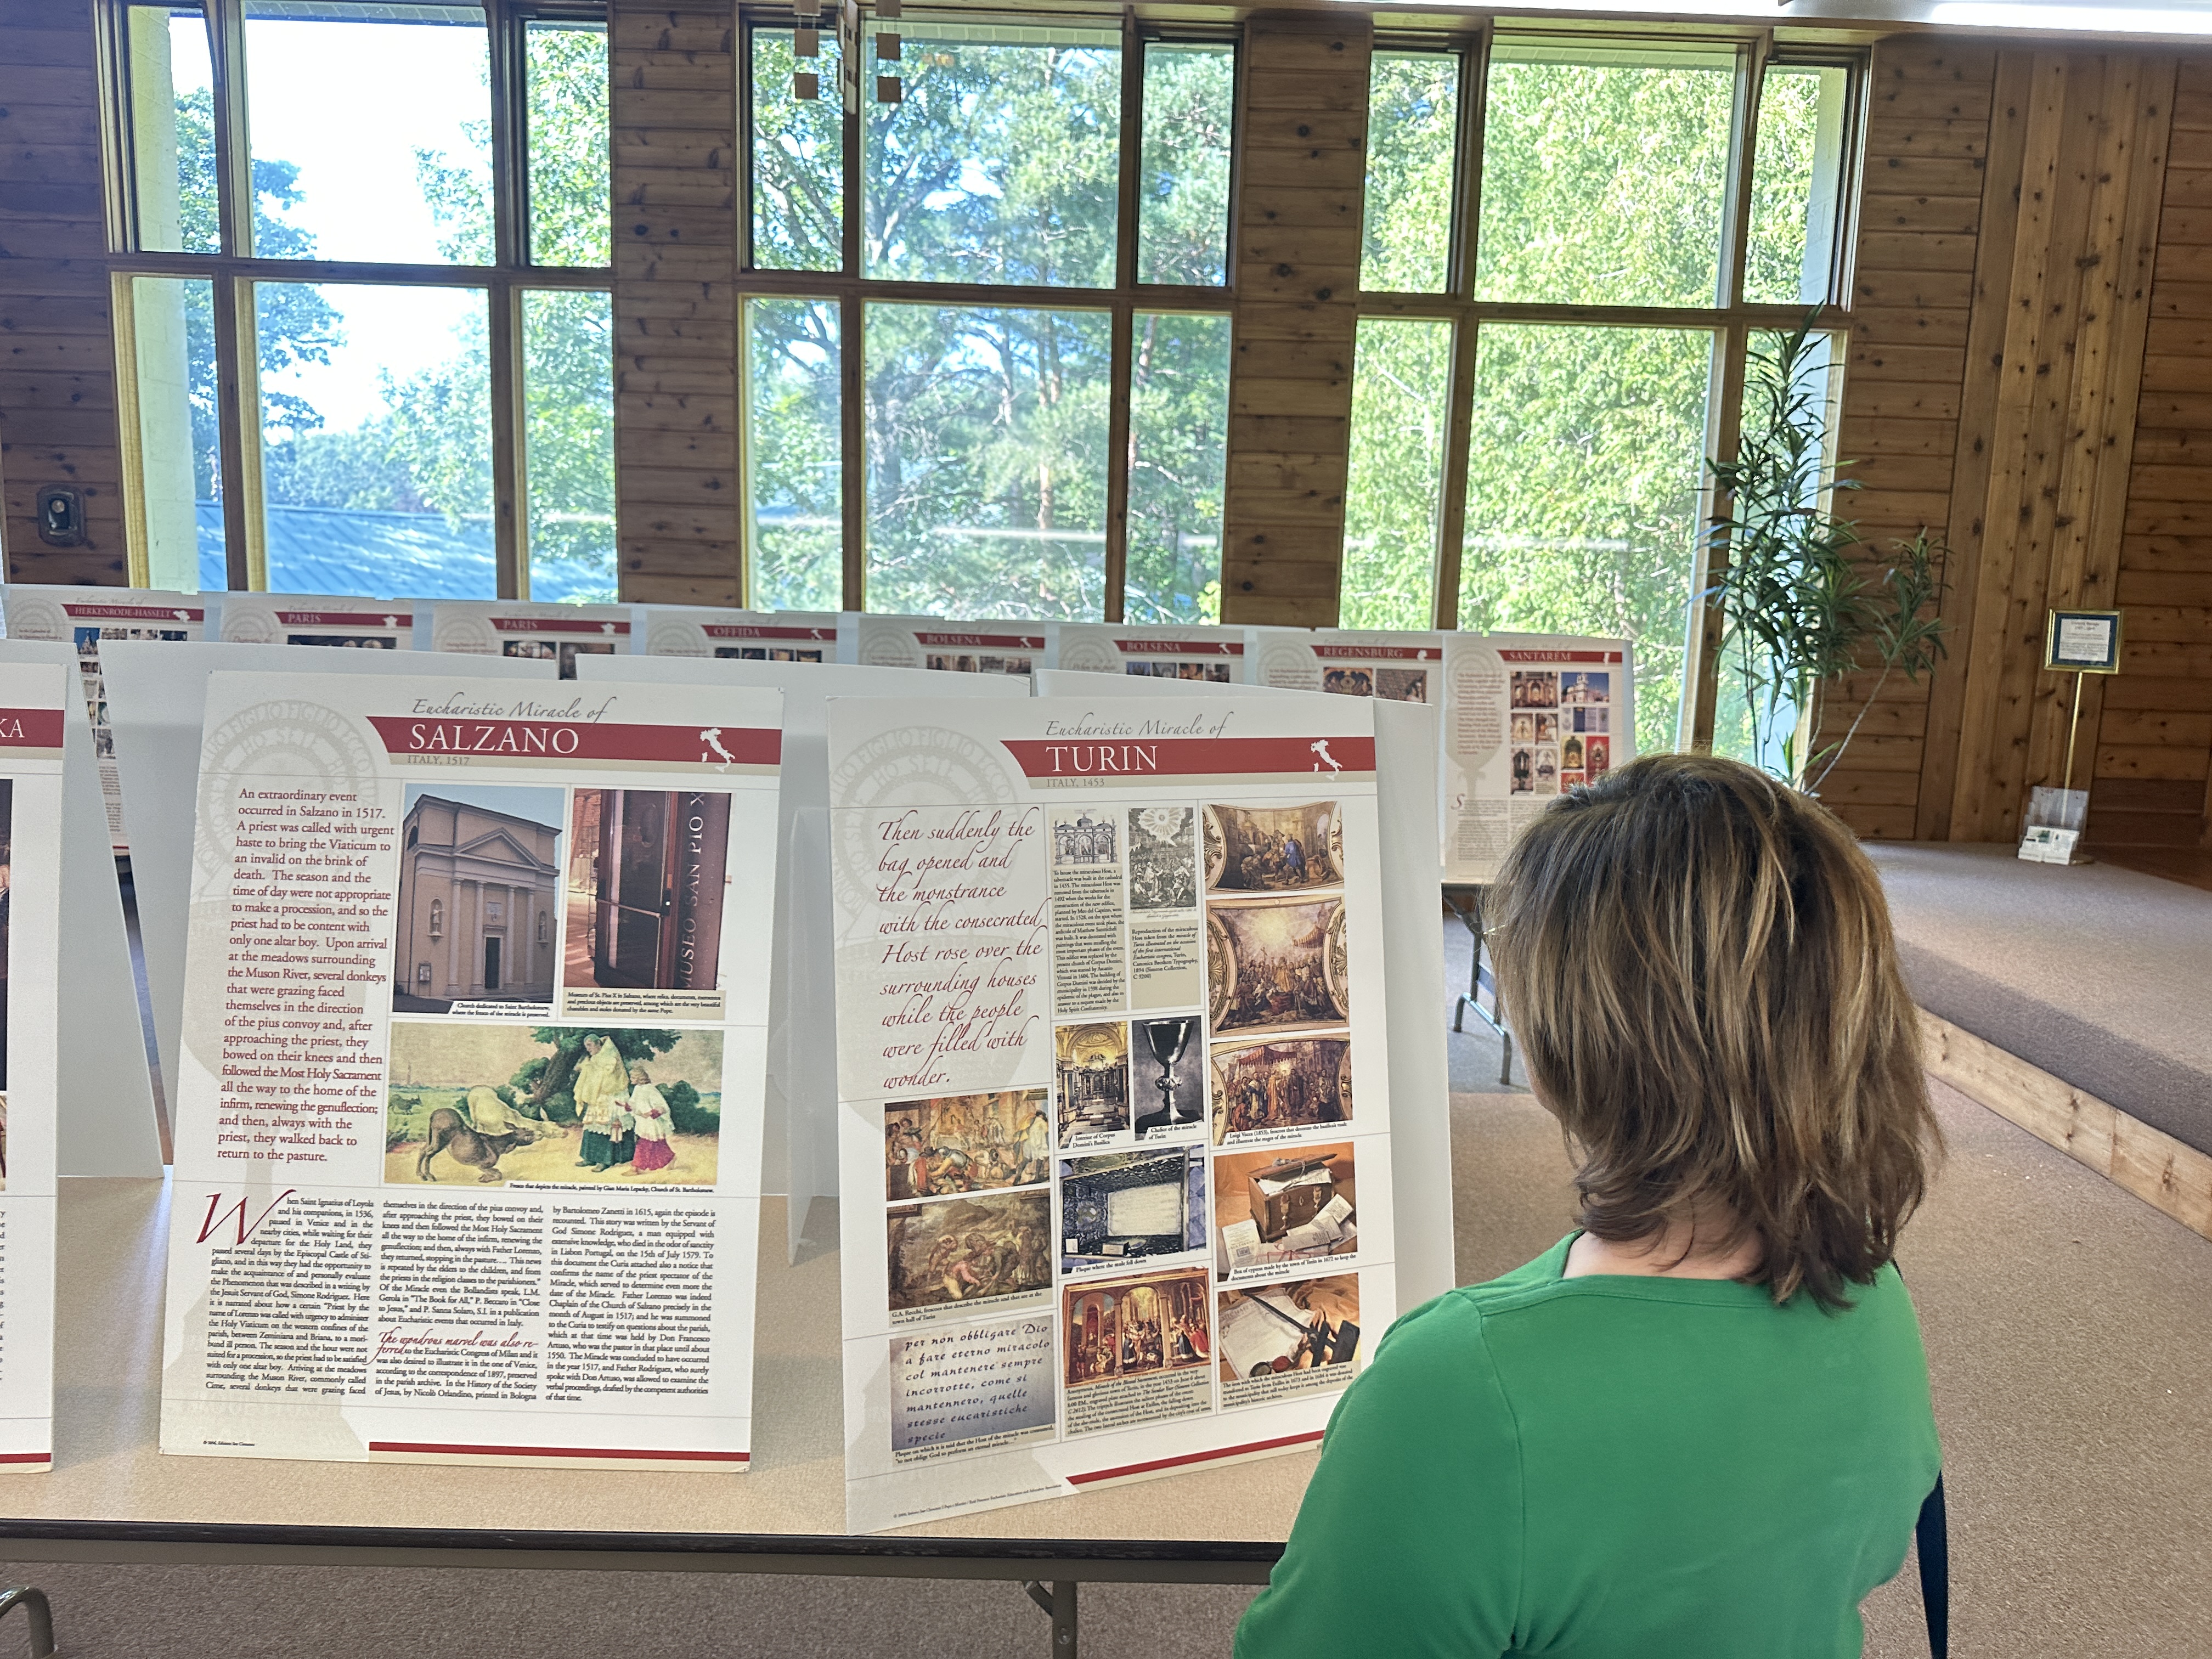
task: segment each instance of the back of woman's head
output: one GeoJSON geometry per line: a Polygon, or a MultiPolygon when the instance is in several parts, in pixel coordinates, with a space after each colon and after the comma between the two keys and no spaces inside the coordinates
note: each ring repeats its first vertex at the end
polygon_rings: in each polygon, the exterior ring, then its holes
{"type": "Polygon", "coordinates": [[[1492,941],[1508,1015],[1538,1094],[1559,1119],[1577,1158],[1583,1226],[1611,1243],[1650,1239],[1669,1224],[1694,1226],[1698,1250],[1757,1243],[1764,1262],[1750,1277],[1784,1302],[1802,1288],[1833,1308],[1891,1258],[1899,1231],[1923,1194],[1928,1160],[1940,1144],[1920,1066],[1916,1013],[1901,981],[1880,879],[1848,830],[1814,800],[1743,764],[1708,756],[1649,757],[1561,798],[1529,826],[1508,858],[1493,903],[1492,941]]]}

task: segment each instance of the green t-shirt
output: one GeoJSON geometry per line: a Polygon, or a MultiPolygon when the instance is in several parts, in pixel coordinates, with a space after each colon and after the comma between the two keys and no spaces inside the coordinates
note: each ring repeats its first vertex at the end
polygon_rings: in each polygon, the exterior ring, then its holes
{"type": "Polygon", "coordinates": [[[1400,1320],[1337,1407],[1284,1557],[1237,1631],[1236,1659],[1341,1659],[1347,1654],[1467,1659],[1847,1659],[1863,1648],[1858,1603],[1902,1565],[1917,1509],[1939,1474],[1939,1450],[1917,1318],[1894,1266],[1885,1267],[1846,1313],[1825,1314],[1802,1292],[1778,1309],[1764,1288],[1728,1281],[1601,1275],[1561,1279],[1573,1236],[1509,1276],[1439,1297],[1400,1320]]]}

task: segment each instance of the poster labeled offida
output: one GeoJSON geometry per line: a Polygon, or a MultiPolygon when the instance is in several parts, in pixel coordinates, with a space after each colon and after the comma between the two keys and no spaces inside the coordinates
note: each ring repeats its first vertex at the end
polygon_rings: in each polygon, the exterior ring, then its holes
{"type": "Polygon", "coordinates": [[[443,678],[220,673],[210,678],[204,725],[176,1133],[161,1444],[169,1453],[343,1460],[470,1461],[733,1471],[747,1462],[772,889],[780,747],[781,694],[761,690],[595,684],[587,690],[443,678]]]}
{"type": "Polygon", "coordinates": [[[68,699],[77,694],[58,664],[0,664],[0,1473],[42,1471],[52,1466],[59,1042],[57,966],[59,960],[64,744],[68,699]]]}
{"type": "Polygon", "coordinates": [[[1514,837],[1536,814],[1569,788],[1601,777],[1636,757],[1632,647],[1626,640],[1554,635],[1498,635],[1451,636],[1447,647],[1443,761],[1444,878],[1452,883],[1484,884],[1493,879],[1514,837]]]}
{"type": "Polygon", "coordinates": [[[760,661],[836,662],[839,616],[835,612],[766,612],[690,606],[643,606],[647,653],[653,655],[760,661]]]}
{"type": "Polygon", "coordinates": [[[829,722],[840,1081],[840,1136],[848,1522],[869,1531],[1313,1443],[1395,1305],[1373,713],[1366,702],[1211,697],[831,702],[829,722]]]}

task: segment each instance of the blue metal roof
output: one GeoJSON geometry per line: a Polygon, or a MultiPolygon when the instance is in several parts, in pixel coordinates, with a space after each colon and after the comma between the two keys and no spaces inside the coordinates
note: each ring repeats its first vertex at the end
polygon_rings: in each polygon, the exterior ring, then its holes
{"type": "MultiPolygon", "coordinates": [[[[488,599],[498,597],[494,540],[489,523],[479,520],[451,520],[441,514],[350,510],[269,504],[264,508],[268,583],[270,591],[424,599],[488,599]]],[[[532,571],[531,599],[536,603],[604,595],[613,584],[611,574],[547,562],[532,571]]],[[[228,586],[221,504],[201,501],[196,507],[201,586],[220,591],[228,586]]]]}

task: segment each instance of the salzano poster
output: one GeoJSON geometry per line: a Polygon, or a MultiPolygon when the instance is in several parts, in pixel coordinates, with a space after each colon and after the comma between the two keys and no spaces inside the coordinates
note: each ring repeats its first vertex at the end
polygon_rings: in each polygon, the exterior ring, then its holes
{"type": "Polygon", "coordinates": [[[765,1047],[781,727],[781,694],[743,687],[511,685],[465,678],[216,673],[208,684],[177,1109],[161,1449],[200,1455],[743,1469],[748,1455],[765,1047]]]}
{"type": "Polygon", "coordinates": [[[64,747],[68,699],[76,694],[56,664],[0,663],[0,1472],[43,1471],[52,1464],[57,1199],[60,916],[64,747]]]}
{"type": "Polygon", "coordinates": [[[830,703],[831,839],[835,895],[848,1522],[870,1531],[1316,1442],[1334,1402],[1395,1310],[1373,708],[1354,699],[1205,698],[830,703]]]}

